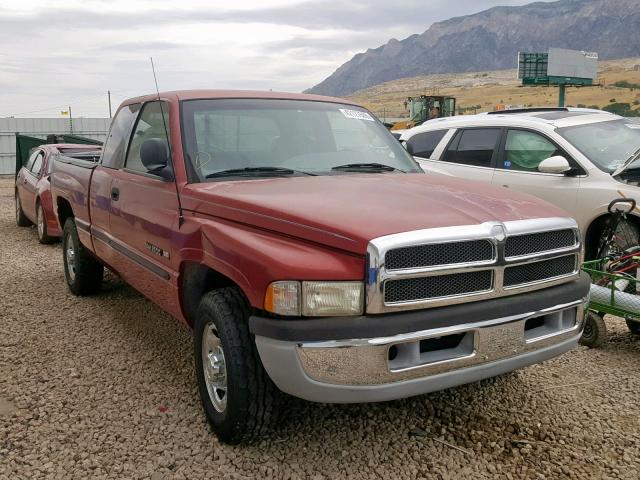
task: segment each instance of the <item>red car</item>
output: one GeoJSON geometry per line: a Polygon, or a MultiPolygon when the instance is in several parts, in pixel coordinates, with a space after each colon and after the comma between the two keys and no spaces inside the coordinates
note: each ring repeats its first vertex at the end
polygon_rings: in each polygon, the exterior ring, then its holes
{"type": "Polygon", "coordinates": [[[89,295],[99,290],[105,266],[179,320],[193,328],[195,373],[204,409],[219,439],[233,443],[258,438],[287,410],[287,394],[321,403],[377,402],[412,396],[479,380],[556,357],[578,345],[591,281],[580,271],[582,242],[576,222],[559,208],[525,194],[480,183],[424,174],[412,157],[371,113],[348,100],[303,94],[204,90],[161,93],[125,100],[114,117],[99,163],[58,157],[50,180],[57,218],[64,227],[62,255],[67,285],[75,295],[89,295]]]}
{"type": "Polygon", "coordinates": [[[25,227],[36,223],[39,242],[45,244],[52,243],[62,236],[62,231],[58,224],[53,211],[50,187],[50,174],[54,158],[59,155],[74,158],[97,161],[99,159],[101,147],[95,145],[73,144],[45,144],[33,150],[26,165],[19,170],[16,177],[15,198],[16,222],[18,226],[25,227]]]}

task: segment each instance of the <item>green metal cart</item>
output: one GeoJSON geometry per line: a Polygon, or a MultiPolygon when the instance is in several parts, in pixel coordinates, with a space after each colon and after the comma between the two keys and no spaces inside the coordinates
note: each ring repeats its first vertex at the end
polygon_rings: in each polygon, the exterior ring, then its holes
{"type": "Polygon", "coordinates": [[[596,347],[602,345],[606,339],[606,327],[603,315],[608,314],[624,318],[629,329],[634,335],[640,335],[640,280],[637,274],[637,266],[640,261],[640,255],[632,257],[634,267],[627,273],[613,273],[608,270],[609,259],[606,258],[585,262],[582,269],[591,276],[592,283],[591,288],[591,294],[584,332],[581,343],[590,347],[596,347]]]}

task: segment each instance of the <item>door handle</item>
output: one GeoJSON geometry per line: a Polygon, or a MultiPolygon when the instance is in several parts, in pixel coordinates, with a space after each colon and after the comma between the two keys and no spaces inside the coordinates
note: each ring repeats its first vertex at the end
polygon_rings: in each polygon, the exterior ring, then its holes
{"type": "Polygon", "coordinates": [[[113,187],[111,190],[111,199],[114,201],[118,201],[119,199],[119,190],[117,187],[113,187]]]}

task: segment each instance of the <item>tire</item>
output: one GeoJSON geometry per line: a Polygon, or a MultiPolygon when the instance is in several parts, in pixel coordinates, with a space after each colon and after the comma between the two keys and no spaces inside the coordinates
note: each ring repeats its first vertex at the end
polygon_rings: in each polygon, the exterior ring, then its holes
{"type": "Polygon", "coordinates": [[[638,246],[639,243],[640,233],[636,225],[628,221],[623,220],[619,224],[615,232],[613,243],[609,248],[605,248],[602,254],[602,257],[606,257],[610,255],[620,254],[633,247],[638,246]]]}
{"type": "Polygon", "coordinates": [[[69,288],[74,295],[81,296],[90,295],[97,292],[100,288],[104,273],[104,268],[102,264],[96,260],[82,244],[79,239],[75,222],[73,218],[68,218],[65,222],[63,232],[63,259],[65,278],[69,288]]]}
{"type": "Polygon", "coordinates": [[[222,442],[233,444],[249,442],[262,436],[276,419],[281,394],[268,376],[259,357],[255,343],[248,330],[249,306],[239,288],[231,287],[212,291],[205,294],[200,302],[194,327],[194,358],[199,391],[204,409],[211,427],[222,442]]]}
{"type": "Polygon", "coordinates": [[[32,225],[32,223],[25,215],[21,207],[21,203],[17,191],[15,194],[15,206],[16,222],[17,226],[22,227],[26,227],[32,225]]]}
{"type": "Polygon", "coordinates": [[[639,243],[640,233],[636,225],[628,221],[622,221],[618,226],[616,230],[615,237],[617,246],[623,251],[627,250],[633,247],[638,246],[639,243]]]}
{"type": "Polygon", "coordinates": [[[585,325],[583,333],[580,339],[580,344],[581,344],[590,348],[596,348],[601,346],[607,339],[607,332],[605,323],[603,317],[597,313],[592,311],[589,311],[586,316],[585,321],[585,325]]]}
{"type": "Polygon", "coordinates": [[[625,319],[626,324],[630,332],[635,335],[640,335],[640,321],[637,321],[629,319],[625,319]]]}
{"type": "Polygon", "coordinates": [[[36,225],[37,229],[38,239],[41,244],[51,244],[57,241],[56,237],[52,237],[47,234],[47,220],[44,211],[40,202],[36,203],[36,217],[37,221],[36,225]]]}

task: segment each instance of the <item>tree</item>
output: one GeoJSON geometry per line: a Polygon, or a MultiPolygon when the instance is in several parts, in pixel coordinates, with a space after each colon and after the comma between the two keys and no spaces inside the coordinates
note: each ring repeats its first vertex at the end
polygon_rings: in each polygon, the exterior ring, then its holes
{"type": "Polygon", "coordinates": [[[613,103],[602,108],[604,109],[602,110],[622,116],[629,117],[635,117],[640,116],[640,112],[637,110],[632,110],[630,103],[625,103],[619,102],[617,103],[613,103]]]}

